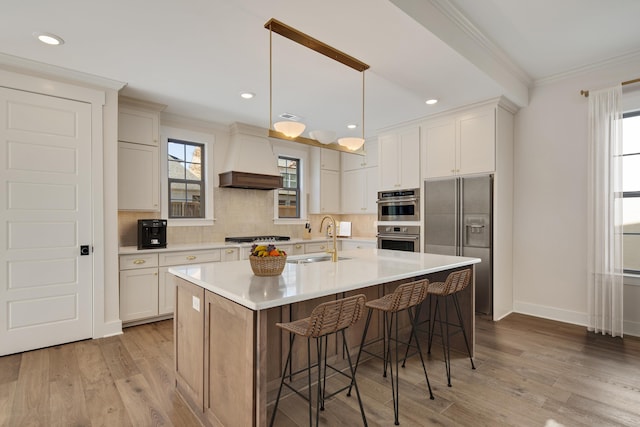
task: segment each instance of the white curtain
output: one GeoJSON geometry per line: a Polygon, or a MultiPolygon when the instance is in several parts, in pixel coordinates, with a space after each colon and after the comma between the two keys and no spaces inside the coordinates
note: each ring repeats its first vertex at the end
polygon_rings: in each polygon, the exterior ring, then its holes
{"type": "Polygon", "coordinates": [[[589,318],[588,331],[623,337],[623,279],[622,246],[622,137],[621,85],[612,88],[589,92],[589,150],[588,217],[588,311],[589,318]]]}

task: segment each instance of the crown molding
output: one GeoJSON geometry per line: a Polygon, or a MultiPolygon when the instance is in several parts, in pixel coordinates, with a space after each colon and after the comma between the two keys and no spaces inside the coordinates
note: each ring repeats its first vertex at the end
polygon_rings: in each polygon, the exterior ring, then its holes
{"type": "Polygon", "coordinates": [[[0,66],[8,70],[20,73],[29,74],[37,77],[54,78],[70,83],[76,84],[81,83],[95,88],[108,89],[119,91],[128,84],[127,83],[61,67],[3,53],[0,53],[0,66]]]}
{"type": "Polygon", "coordinates": [[[523,84],[529,87],[532,83],[532,78],[518,65],[499,47],[489,39],[457,8],[452,4],[450,0],[429,0],[430,3],[444,15],[454,24],[480,46],[486,54],[490,56],[523,84]]]}
{"type": "MultiPolygon", "coordinates": [[[[535,80],[532,86],[535,87],[551,84],[564,80],[581,76],[591,72],[622,65],[628,62],[635,61],[640,61],[640,51],[633,51],[626,54],[603,60],[583,66],[574,68],[561,73],[555,74],[550,76],[535,80]]],[[[631,76],[628,78],[634,78],[638,76],[631,76]]]]}

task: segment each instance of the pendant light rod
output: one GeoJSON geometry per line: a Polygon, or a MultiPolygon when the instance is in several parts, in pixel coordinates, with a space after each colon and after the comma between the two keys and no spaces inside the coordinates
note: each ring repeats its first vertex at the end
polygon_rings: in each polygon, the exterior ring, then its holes
{"type": "Polygon", "coordinates": [[[320,41],[273,18],[263,25],[266,28],[281,35],[282,36],[330,58],[360,72],[367,70],[370,66],[355,58],[320,41]]]}

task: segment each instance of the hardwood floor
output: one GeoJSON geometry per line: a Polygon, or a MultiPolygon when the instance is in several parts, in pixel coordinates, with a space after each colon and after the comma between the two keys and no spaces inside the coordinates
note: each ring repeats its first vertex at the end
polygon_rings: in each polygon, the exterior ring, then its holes
{"type": "MultiPolygon", "coordinates": [[[[452,362],[452,388],[447,387],[440,347],[434,347],[426,361],[435,400],[431,401],[426,397],[426,386],[418,357],[411,358],[400,374],[400,423],[404,426],[442,425],[447,426],[542,426],[551,418],[568,426],[640,426],[640,339],[633,337],[622,339],[590,334],[581,327],[520,315],[511,315],[499,323],[477,318],[476,353],[476,370],[471,370],[468,359],[459,353],[452,362]]],[[[125,329],[123,336],[78,342],[4,357],[0,357],[0,426],[198,426],[198,421],[174,391],[173,371],[172,324],[170,320],[125,329]]],[[[372,360],[360,365],[357,377],[370,426],[393,426],[393,411],[390,385],[381,375],[381,361],[372,360]]],[[[361,425],[356,398],[341,394],[327,402],[325,411],[321,413],[321,425],[361,425]]],[[[278,426],[307,426],[306,402],[294,395],[281,400],[276,422],[278,426]]]]}

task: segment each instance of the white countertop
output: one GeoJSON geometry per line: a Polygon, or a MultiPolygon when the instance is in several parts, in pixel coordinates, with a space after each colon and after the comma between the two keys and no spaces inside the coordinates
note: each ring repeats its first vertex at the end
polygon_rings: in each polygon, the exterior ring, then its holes
{"type": "MultiPolygon", "coordinates": [[[[295,264],[287,263],[281,276],[264,277],[254,276],[248,260],[244,260],[219,263],[209,263],[170,267],[168,272],[253,310],[261,310],[315,298],[363,288],[370,286],[479,263],[481,259],[475,258],[375,249],[360,249],[339,252],[340,257],[348,258],[335,263],[328,261],[303,264],[295,264]]],[[[290,256],[289,259],[309,258],[310,254],[295,256],[290,256]]]]}

